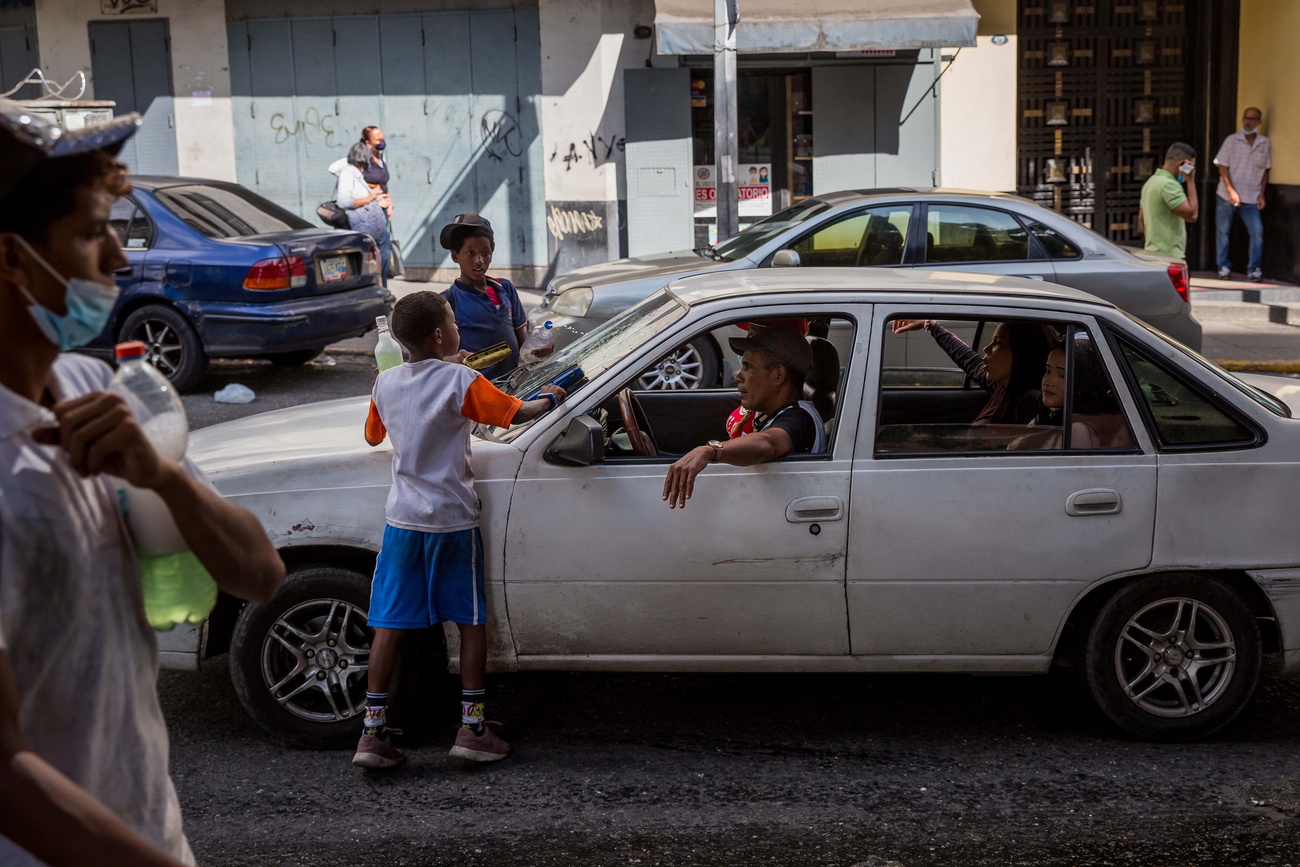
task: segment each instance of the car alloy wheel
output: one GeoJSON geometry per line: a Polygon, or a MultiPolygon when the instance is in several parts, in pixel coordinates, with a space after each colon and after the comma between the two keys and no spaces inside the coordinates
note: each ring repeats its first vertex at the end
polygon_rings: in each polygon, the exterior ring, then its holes
{"type": "Polygon", "coordinates": [[[1217,575],[1175,574],[1142,577],[1118,589],[1099,611],[1088,635],[1082,669],[1083,677],[1096,703],[1115,724],[1140,737],[1164,740],[1188,740],[1204,736],[1229,723],[1248,703],[1258,682],[1264,648],[1256,616],[1233,587],[1217,575]]]}
{"type": "Polygon", "coordinates": [[[1137,612],[1122,629],[1114,651],[1116,674],[1124,684],[1126,694],[1142,711],[1163,717],[1188,717],[1207,709],[1222,698],[1236,668],[1236,642],[1224,618],[1208,604],[1187,597],[1173,597],[1155,601],[1137,612]]]}
{"type": "Polygon", "coordinates": [[[200,382],[207,370],[208,360],[199,337],[190,323],[180,311],[165,304],[151,303],[137,308],[128,315],[118,331],[117,342],[140,341],[145,345],[149,360],[180,392],[188,391],[200,382]]]}
{"type": "Polygon", "coordinates": [[[183,360],[184,348],[178,333],[164,321],[147,319],[138,324],[129,336],[130,340],[138,340],[145,345],[150,363],[166,376],[172,379],[180,369],[183,360]]]}
{"type": "Polygon", "coordinates": [[[370,639],[367,631],[366,612],[355,605],[340,599],[314,599],[292,607],[277,618],[265,635],[261,655],[261,671],[264,685],[274,699],[291,714],[313,722],[330,723],[351,719],[364,710],[370,639]]]}
{"type": "Polygon", "coordinates": [[[718,365],[712,347],[705,341],[697,340],[679,346],[642,374],[637,381],[639,390],[691,390],[714,387],[717,383],[718,365]]]}

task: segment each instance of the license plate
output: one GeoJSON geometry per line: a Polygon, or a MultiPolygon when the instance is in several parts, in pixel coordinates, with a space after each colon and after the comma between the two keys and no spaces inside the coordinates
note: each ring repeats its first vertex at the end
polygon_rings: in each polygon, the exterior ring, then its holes
{"type": "Polygon", "coordinates": [[[324,257],[318,260],[322,280],[327,283],[348,278],[348,268],[346,256],[324,257]]]}

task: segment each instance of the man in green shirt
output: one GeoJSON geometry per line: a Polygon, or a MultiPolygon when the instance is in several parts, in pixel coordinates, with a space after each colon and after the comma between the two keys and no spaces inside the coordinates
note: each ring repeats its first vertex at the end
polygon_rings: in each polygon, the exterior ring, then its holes
{"type": "Polygon", "coordinates": [[[1195,170],[1196,152],[1190,145],[1178,141],[1167,150],[1163,165],[1145,183],[1141,191],[1138,230],[1145,235],[1144,250],[1167,255],[1185,260],[1186,236],[1186,224],[1195,222],[1198,217],[1198,196],[1192,177],[1195,170]],[[1184,192],[1183,180],[1188,181],[1184,192]]]}

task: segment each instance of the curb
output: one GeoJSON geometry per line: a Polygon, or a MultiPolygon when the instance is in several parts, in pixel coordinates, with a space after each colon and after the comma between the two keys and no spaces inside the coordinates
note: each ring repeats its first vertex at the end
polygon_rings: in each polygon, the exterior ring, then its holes
{"type": "Polygon", "coordinates": [[[1229,371],[1237,372],[1283,374],[1300,374],[1300,360],[1263,360],[1259,361],[1211,359],[1213,363],[1229,371]]]}
{"type": "Polygon", "coordinates": [[[1242,301],[1199,301],[1192,304],[1192,315],[1200,321],[1242,321],[1267,322],[1291,326],[1300,326],[1300,303],[1292,302],[1269,303],[1242,301]]]}

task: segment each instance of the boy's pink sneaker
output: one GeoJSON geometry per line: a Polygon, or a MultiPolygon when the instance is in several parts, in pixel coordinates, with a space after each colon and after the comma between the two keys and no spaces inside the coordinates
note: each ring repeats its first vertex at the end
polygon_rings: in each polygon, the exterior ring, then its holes
{"type": "Polygon", "coordinates": [[[483,734],[476,734],[467,726],[463,726],[459,729],[454,745],[448,754],[452,757],[471,761],[482,762],[497,761],[506,758],[510,750],[509,745],[497,736],[490,727],[484,726],[483,734]]]}
{"type": "Polygon", "coordinates": [[[369,734],[363,734],[359,740],[356,752],[351,760],[354,766],[370,769],[380,769],[392,767],[402,763],[406,757],[402,751],[397,748],[390,736],[380,737],[369,734]]]}

